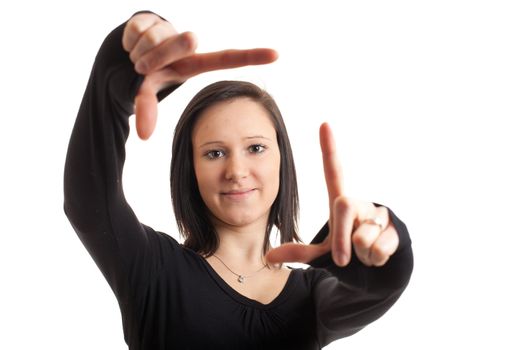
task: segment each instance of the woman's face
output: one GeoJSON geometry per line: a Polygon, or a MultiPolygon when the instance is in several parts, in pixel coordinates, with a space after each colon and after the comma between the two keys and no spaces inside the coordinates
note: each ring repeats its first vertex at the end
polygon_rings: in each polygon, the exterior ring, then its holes
{"type": "Polygon", "coordinates": [[[192,134],[194,168],[200,194],[214,218],[226,225],[239,227],[256,224],[266,225],[271,207],[278,193],[279,183],[280,154],[275,130],[267,111],[259,104],[248,98],[237,98],[233,100],[218,103],[206,109],[197,121],[192,134]]]}

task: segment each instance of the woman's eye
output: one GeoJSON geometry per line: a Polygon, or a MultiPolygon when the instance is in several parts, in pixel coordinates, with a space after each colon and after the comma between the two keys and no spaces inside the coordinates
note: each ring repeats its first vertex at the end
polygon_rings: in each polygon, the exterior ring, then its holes
{"type": "Polygon", "coordinates": [[[209,159],[216,159],[221,157],[225,154],[222,151],[218,150],[213,150],[208,152],[204,155],[209,159]]]}
{"type": "Polygon", "coordinates": [[[261,153],[265,151],[266,147],[260,144],[254,144],[256,145],[252,145],[249,147],[249,151],[252,153],[261,153]]]}

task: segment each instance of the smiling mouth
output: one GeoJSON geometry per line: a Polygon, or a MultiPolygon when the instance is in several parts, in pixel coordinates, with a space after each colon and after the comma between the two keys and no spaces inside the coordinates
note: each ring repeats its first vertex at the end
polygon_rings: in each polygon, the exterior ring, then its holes
{"type": "Polygon", "coordinates": [[[233,191],[223,192],[220,194],[228,198],[233,199],[242,199],[248,196],[256,190],[254,189],[248,189],[244,190],[237,190],[233,191]]]}

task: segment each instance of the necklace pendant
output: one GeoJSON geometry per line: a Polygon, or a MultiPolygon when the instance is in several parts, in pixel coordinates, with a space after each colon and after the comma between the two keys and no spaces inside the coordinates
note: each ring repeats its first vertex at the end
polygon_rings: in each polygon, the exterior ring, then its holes
{"type": "Polygon", "coordinates": [[[241,275],[239,275],[237,281],[240,283],[244,283],[245,279],[245,277],[241,275]]]}

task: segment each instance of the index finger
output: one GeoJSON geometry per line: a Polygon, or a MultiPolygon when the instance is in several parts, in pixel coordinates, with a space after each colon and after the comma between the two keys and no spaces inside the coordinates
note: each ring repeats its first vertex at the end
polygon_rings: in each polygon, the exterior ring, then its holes
{"type": "Polygon", "coordinates": [[[307,245],[295,243],[285,243],[278,247],[272,249],[266,253],[265,258],[268,263],[275,264],[289,262],[308,263],[320,256],[326,253],[330,250],[330,246],[324,242],[319,244],[313,244],[307,245]]]}
{"type": "Polygon", "coordinates": [[[259,65],[271,63],[277,59],[278,55],[276,51],[272,49],[262,48],[242,50],[227,50],[215,52],[199,54],[195,54],[174,62],[171,66],[179,75],[186,77],[190,77],[201,73],[216,70],[235,68],[250,65],[259,65]]]}
{"type": "Polygon", "coordinates": [[[332,209],[335,199],[343,195],[343,177],[341,165],[337,157],[335,141],[331,129],[327,123],[323,123],[320,128],[320,143],[322,152],[324,173],[329,197],[330,208],[332,209]]]}

